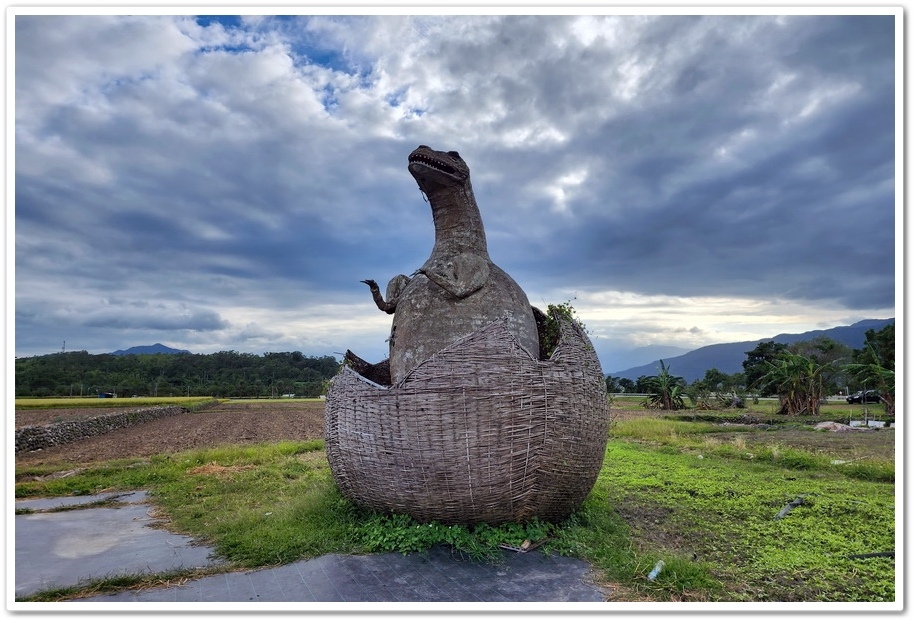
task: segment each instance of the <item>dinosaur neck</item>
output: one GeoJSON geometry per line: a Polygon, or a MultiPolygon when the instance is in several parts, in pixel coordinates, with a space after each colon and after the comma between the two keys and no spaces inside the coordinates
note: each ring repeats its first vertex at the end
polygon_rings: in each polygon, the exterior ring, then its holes
{"type": "Polygon", "coordinates": [[[462,187],[451,187],[429,196],[435,229],[435,242],[432,255],[439,256],[444,254],[473,253],[489,259],[486,238],[480,213],[469,181],[468,182],[462,187]]]}

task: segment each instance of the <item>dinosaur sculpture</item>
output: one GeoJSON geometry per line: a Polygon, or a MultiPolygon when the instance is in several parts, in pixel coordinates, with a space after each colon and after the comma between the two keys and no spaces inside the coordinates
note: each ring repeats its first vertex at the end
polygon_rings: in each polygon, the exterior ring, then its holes
{"type": "Polygon", "coordinates": [[[472,191],[468,166],[455,151],[440,152],[421,145],[408,157],[408,169],[431,204],[436,240],[428,260],[410,276],[400,274],[390,281],[383,295],[376,281],[365,279],[378,308],[393,316],[388,359],[374,365],[347,351],[342,369],[332,380],[326,397],[325,446],[332,474],[343,495],[361,505],[378,511],[410,514],[416,520],[468,525],[537,519],[561,521],[579,506],[591,490],[603,462],[610,418],[605,381],[596,353],[582,326],[569,317],[548,318],[530,305],[524,292],[489,256],[481,216],[472,191]]]}
{"type": "Polygon", "coordinates": [[[508,319],[510,331],[517,336],[522,347],[536,356],[539,350],[538,330],[532,308],[524,292],[513,279],[491,260],[481,217],[471,185],[469,167],[456,151],[443,152],[421,145],[408,156],[408,169],[429,201],[435,228],[435,242],[429,258],[412,276],[398,275],[389,282],[384,298],[374,280],[365,280],[379,309],[394,315],[389,340],[389,361],[392,385],[402,380],[410,370],[430,356],[463,337],[500,318],[508,319]]]}

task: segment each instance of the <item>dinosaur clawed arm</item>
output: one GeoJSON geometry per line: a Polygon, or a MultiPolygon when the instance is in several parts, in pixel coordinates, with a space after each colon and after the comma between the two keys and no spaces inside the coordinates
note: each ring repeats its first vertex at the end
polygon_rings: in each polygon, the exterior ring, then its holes
{"type": "Polygon", "coordinates": [[[383,299],[376,281],[370,279],[360,281],[369,286],[374,301],[379,309],[387,312],[388,303],[383,299]]]}
{"type": "Polygon", "coordinates": [[[398,275],[391,280],[387,287],[386,294],[388,299],[386,302],[380,291],[378,284],[373,279],[362,280],[361,282],[368,285],[372,294],[374,301],[379,309],[389,314],[393,314],[396,308],[397,302],[401,292],[409,281],[409,278],[403,275],[398,275]]]}

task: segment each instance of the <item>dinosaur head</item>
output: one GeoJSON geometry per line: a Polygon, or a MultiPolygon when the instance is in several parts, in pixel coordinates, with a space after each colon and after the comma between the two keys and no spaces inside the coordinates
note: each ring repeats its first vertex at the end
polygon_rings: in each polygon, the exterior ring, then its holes
{"type": "Polygon", "coordinates": [[[438,190],[454,186],[464,186],[470,178],[469,168],[460,156],[457,151],[436,151],[422,144],[408,156],[408,169],[419,185],[422,191],[428,195],[433,194],[438,190]]]}

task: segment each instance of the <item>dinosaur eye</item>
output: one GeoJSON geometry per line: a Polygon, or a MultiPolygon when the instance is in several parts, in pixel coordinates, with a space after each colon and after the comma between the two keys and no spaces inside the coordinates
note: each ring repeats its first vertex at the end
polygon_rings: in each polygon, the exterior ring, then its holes
{"type": "Polygon", "coordinates": [[[458,152],[456,151],[449,151],[448,153],[449,155],[457,158],[461,158],[458,152]]]}

